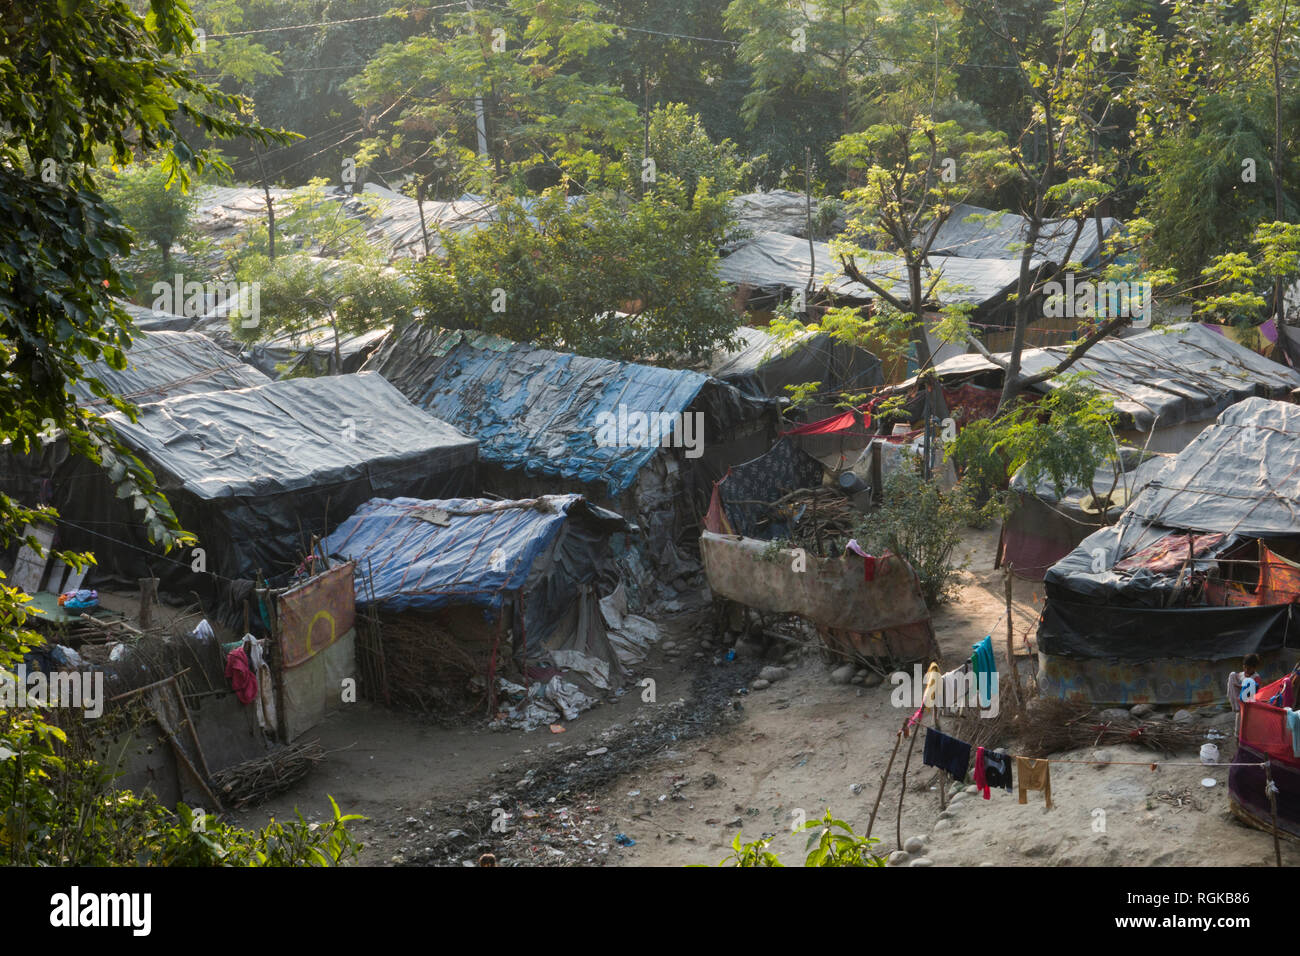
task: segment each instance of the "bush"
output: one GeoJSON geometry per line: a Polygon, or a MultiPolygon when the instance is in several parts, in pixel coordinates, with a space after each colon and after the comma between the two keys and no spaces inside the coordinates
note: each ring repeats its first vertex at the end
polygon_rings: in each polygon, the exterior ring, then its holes
{"type": "Polygon", "coordinates": [[[880,553],[887,549],[904,558],[917,573],[926,602],[932,606],[942,603],[950,596],[953,574],[961,568],[952,563],[952,555],[960,541],[961,529],[983,521],[984,513],[973,501],[965,483],[960,483],[950,492],[943,492],[936,482],[925,480],[916,470],[905,468],[890,474],[884,481],[882,505],[877,511],[865,517],[857,530],[858,540],[873,553],[880,553]]]}

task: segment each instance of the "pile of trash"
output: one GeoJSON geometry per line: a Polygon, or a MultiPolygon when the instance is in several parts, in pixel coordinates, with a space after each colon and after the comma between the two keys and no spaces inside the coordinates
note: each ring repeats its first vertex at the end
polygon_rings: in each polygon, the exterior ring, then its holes
{"type": "Polygon", "coordinates": [[[489,729],[496,731],[509,729],[534,730],[541,726],[558,724],[561,719],[573,721],[583,712],[595,706],[599,701],[582,692],[580,688],[556,675],[545,683],[539,681],[526,688],[503,678],[497,678],[498,702],[505,707],[489,725],[489,729]]]}

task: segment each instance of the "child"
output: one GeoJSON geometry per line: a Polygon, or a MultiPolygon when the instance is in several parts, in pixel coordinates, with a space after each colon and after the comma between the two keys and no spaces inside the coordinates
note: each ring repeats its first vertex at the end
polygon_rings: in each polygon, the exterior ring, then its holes
{"type": "Polygon", "coordinates": [[[1259,684],[1258,672],[1259,656],[1253,653],[1245,656],[1243,660],[1243,671],[1230,673],[1228,680],[1228,698],[1233,711],[1239,711],[1241,701],[1253,701],[1258,690],[1259,684]]]}

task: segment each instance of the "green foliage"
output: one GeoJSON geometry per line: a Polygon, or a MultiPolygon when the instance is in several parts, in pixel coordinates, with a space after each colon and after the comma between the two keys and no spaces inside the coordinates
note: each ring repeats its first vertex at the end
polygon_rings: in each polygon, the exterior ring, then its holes
{"type": "Polygon", "coordinates": [[[1007,460],[997,447],[1003,432],[994,419],[976,419],[961,428],[954,439],[945,448],[945,458],[953,463],[962,482],[977,502],[989,502],[1008,485],[1007,460]]]}
{"type": "Polygon", "coordinates": [[[954,575],[961,568],[953,563],[952,556],[961,540],[962,529],[984,520],[968,489],[961,483],[946,493],[936,481],[923,479],[918,468],[904,467],[887,475],[884,480],[882,504],[878,510],[863,518],[856,533],[859,541],[871,552],[878,554],[887,549],[905,559],[916,572],[927,604],[935,606],[949,599],[954,575]]]}
{"type": "Polygon", "coordinates": [[[708,357],[718,345],[728,341],[738,324],[717,274],[717,247],[725,233],[728,214],[725,201],[710,192],[704,179],[691,197],[669,179],[640,199],[597,192],[572,203],[558,190],[549,191],[530,206],[511,200],[498,207],[498,219],[484,228],[464,236],[444,234],[445,261],[426,260],[409,268],[415,296],[428,322],[447,328],[476,329],[514,340],[594,356],[633,361],[696,360],[708,357]]]}
{"type": "Polygon", "coordinates": [[[147,285],[153,277],[172,278],[172,247],[194,237],[190,220],[197,205],[197,195],[184,189],[169,173],[161,162],[128,165],[107,183],[104,195],[117,211],[124,225],[131,229],[138,243],[146,241],[152,244],[153,255],[145,257],[135,271],[138,284],[147,285]]]}
{"type": "MultiPolygon", "coordinates": [[[[720,197],[728,197],[746,185],[752,173],[752,165],[740,158],[735,144],[728,140],[713,142],[698,116],[681,103],[671,103],[651,110],[649,126],[649,157],[654,161],[656,181],[668,176],[680,186],[679,194],[687,198],[694,196],[702,181],[706,181],[713,194],[720,197]]],[[[630,191],[637,191],[640,186],[643,144],[639,143],[628,155],[626,162],[630,177],[623,187],[630,191]]]]}
{"type": "Polygon", "coordinates": [[[0,865],[42,866],[337,866],[357,857],[362,847],[348,833],[348,824],[365,818],[342,814],[334,800],[329,798],[332,817],[323,824],[308,824],[298,812],[289,823],[273,820],[261,830],[243,830],[179,804],[174,812],[161,805],[151,791],[137,794],[112,788],[110,775],[99,765],[62,756],[67,739],[61,730],[20,715],[8,715],[0,739],[0,865]]]}
{"type": "MultiPolygon", "coordinates": [[[[860,836],[844,821],[836,819],[828,808],[822,818],[805,822],[798,830],[811,832],[806,845],[807,854],[804,865],[808,867],[885,867],[885,859],[874,853],[871,848],[880,842],[877,838],[860,836]]],[[[732,843],[732,853],[720,861],[718,866],[753,867],[784,867],[776,854],[767,849],[772,838],[763,838],[743,844],[741,833],[737,832],[732,843]]]]}
{"type": "Polygon", "coordinates": [[[807,821],[801,829],[808,831],[818,831],[809,836],[806,847],[809,851],[805,863],[808,867],[884,867],[886,860],[873,852],[870,848],[880,842],[877,838],[860,836],[844,821],[834,818],[828,808],[821,820],[807,821]]]}
{"type": "Polygon", "coordinates": [[[1074,483],[1090,484],[1097,467],[1114,454],[1115,441],[1111,426],[1115,419],[1113,403],[1108,397],[1087,385],[1085,376],[1068,376],[1060,380],[1061,384],[1036,403],[1021,402],[998,420],[990,436],[995,438],[992,448],[1006,457],[1008,476],[1023,468],[1026,482],[1032,488],[1045,478],[1050,479],[1058,496],[1074,483]]]}

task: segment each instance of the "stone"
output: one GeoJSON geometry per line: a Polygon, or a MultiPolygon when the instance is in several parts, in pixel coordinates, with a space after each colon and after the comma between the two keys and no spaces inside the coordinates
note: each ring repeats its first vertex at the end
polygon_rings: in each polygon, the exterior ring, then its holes
{"type": "Polygon", "coordinates": [[[887,862],[889,866],[899,866],[907,864],[911,858],[911,854],[905,850],[895,850],[889,856],[887,862]]]}
{"type": "Polygon", "coordinates": [[[853,685],[861,686],[863,683],[863,679],[860,675],[855,675],[850,682],[853,685]]]}
{"type": "Polygon", "coordinates": [[[863,686],[868,687],[875,687],[881,685],[884,681],[884,677],[878,673],[870,672],[863,678],[863,686]]]}
{"type": "Polygon", "coordinates": [[[1128,719],[1132,714],[1129,710],[1122,708],[1109,708],[1101,711],[1099,717],[1101,722],[1105,722],[1128,719]]]}
{"type": "Polygon", "coordinates": [[[920,836],[914,836],[908,838],[903,845],[903,849],[910,854],[915,854],[919,853],[924,849],[926,841],[924,837],[920,836]]]}
{"type": "Polygon", "coordinates": [[[972,784],[967,786],[964,791],[965,794],[970,795],[975,795],[979,793],[978,787],[972,784]]]}
{"type": "Polygon", "coordinates": [[[1155,705],[1145,703],[1135,705],[1129,711],[1130,715],[1135,718],[1145,718],[1155,712],[1155,705]]]}
{"type": "Polygon", "coordinates": [[[764,666],[759,673],[759,678],[772,683],[782,680],[788,677],[788,673],[784,668],[777,666],[764,666]]]}
{"type": "Polygon", "coordinates": [[[1104,763],[1113,759],[1111,753],[1105,750],[1098,750],[1093,752],[1091,759],[1098,762],[1093,769],[1097,770],[1101,770],[1105,769],[1104,763]]]}
{"type": "Polygon", "coordinates": [[[954,817],[950,810],[944,810],[939,813],[937,819],[941,821],[949,821],[954,817]]]}
{"type": "Polygon", "coordinates": [[[942,832],[952,828],[952,823],[950,819],[941,819],[934,825],[934,833],[942,832]]]}
{"type": "Polygon", "coordinates": [[[1193,713],[1185,709],[1179,709],[1173,716],[1173,721],[1179,723],[1185,723],[1191,721],[1196,718],[1193,713]]]}
{"type": "Polygon", "coordinates": [[[932,860],[926,857],[919,857],[912,860],[910,864],[911,867],[929,867],[933,865],[932,860]]]}
{"type": "Polygon", "coordinates": [[[850,793],[855,796],[860,795],[865,786],[861,783],[854,783],[849,786],[850,793]]]}
{"type": "Polygon", "coordinates": [[[760,678],[754,680],[750,685],[752,690],[761,690],[766,689],[771,686],[770,681],[760,678]]]}
{"type": "Polygon", "coordinates": [[[844,665],[833,670],[830,676],[832,683],[842,685],[848,685],[851,681],[854,674],[854,668],[850,665],[844,665]]]}
{"type": "Polygon", "coordinates": [[[865,668],[861,668],[855,672],[855,678],[864,678],[870,672],[865,668]]]}

